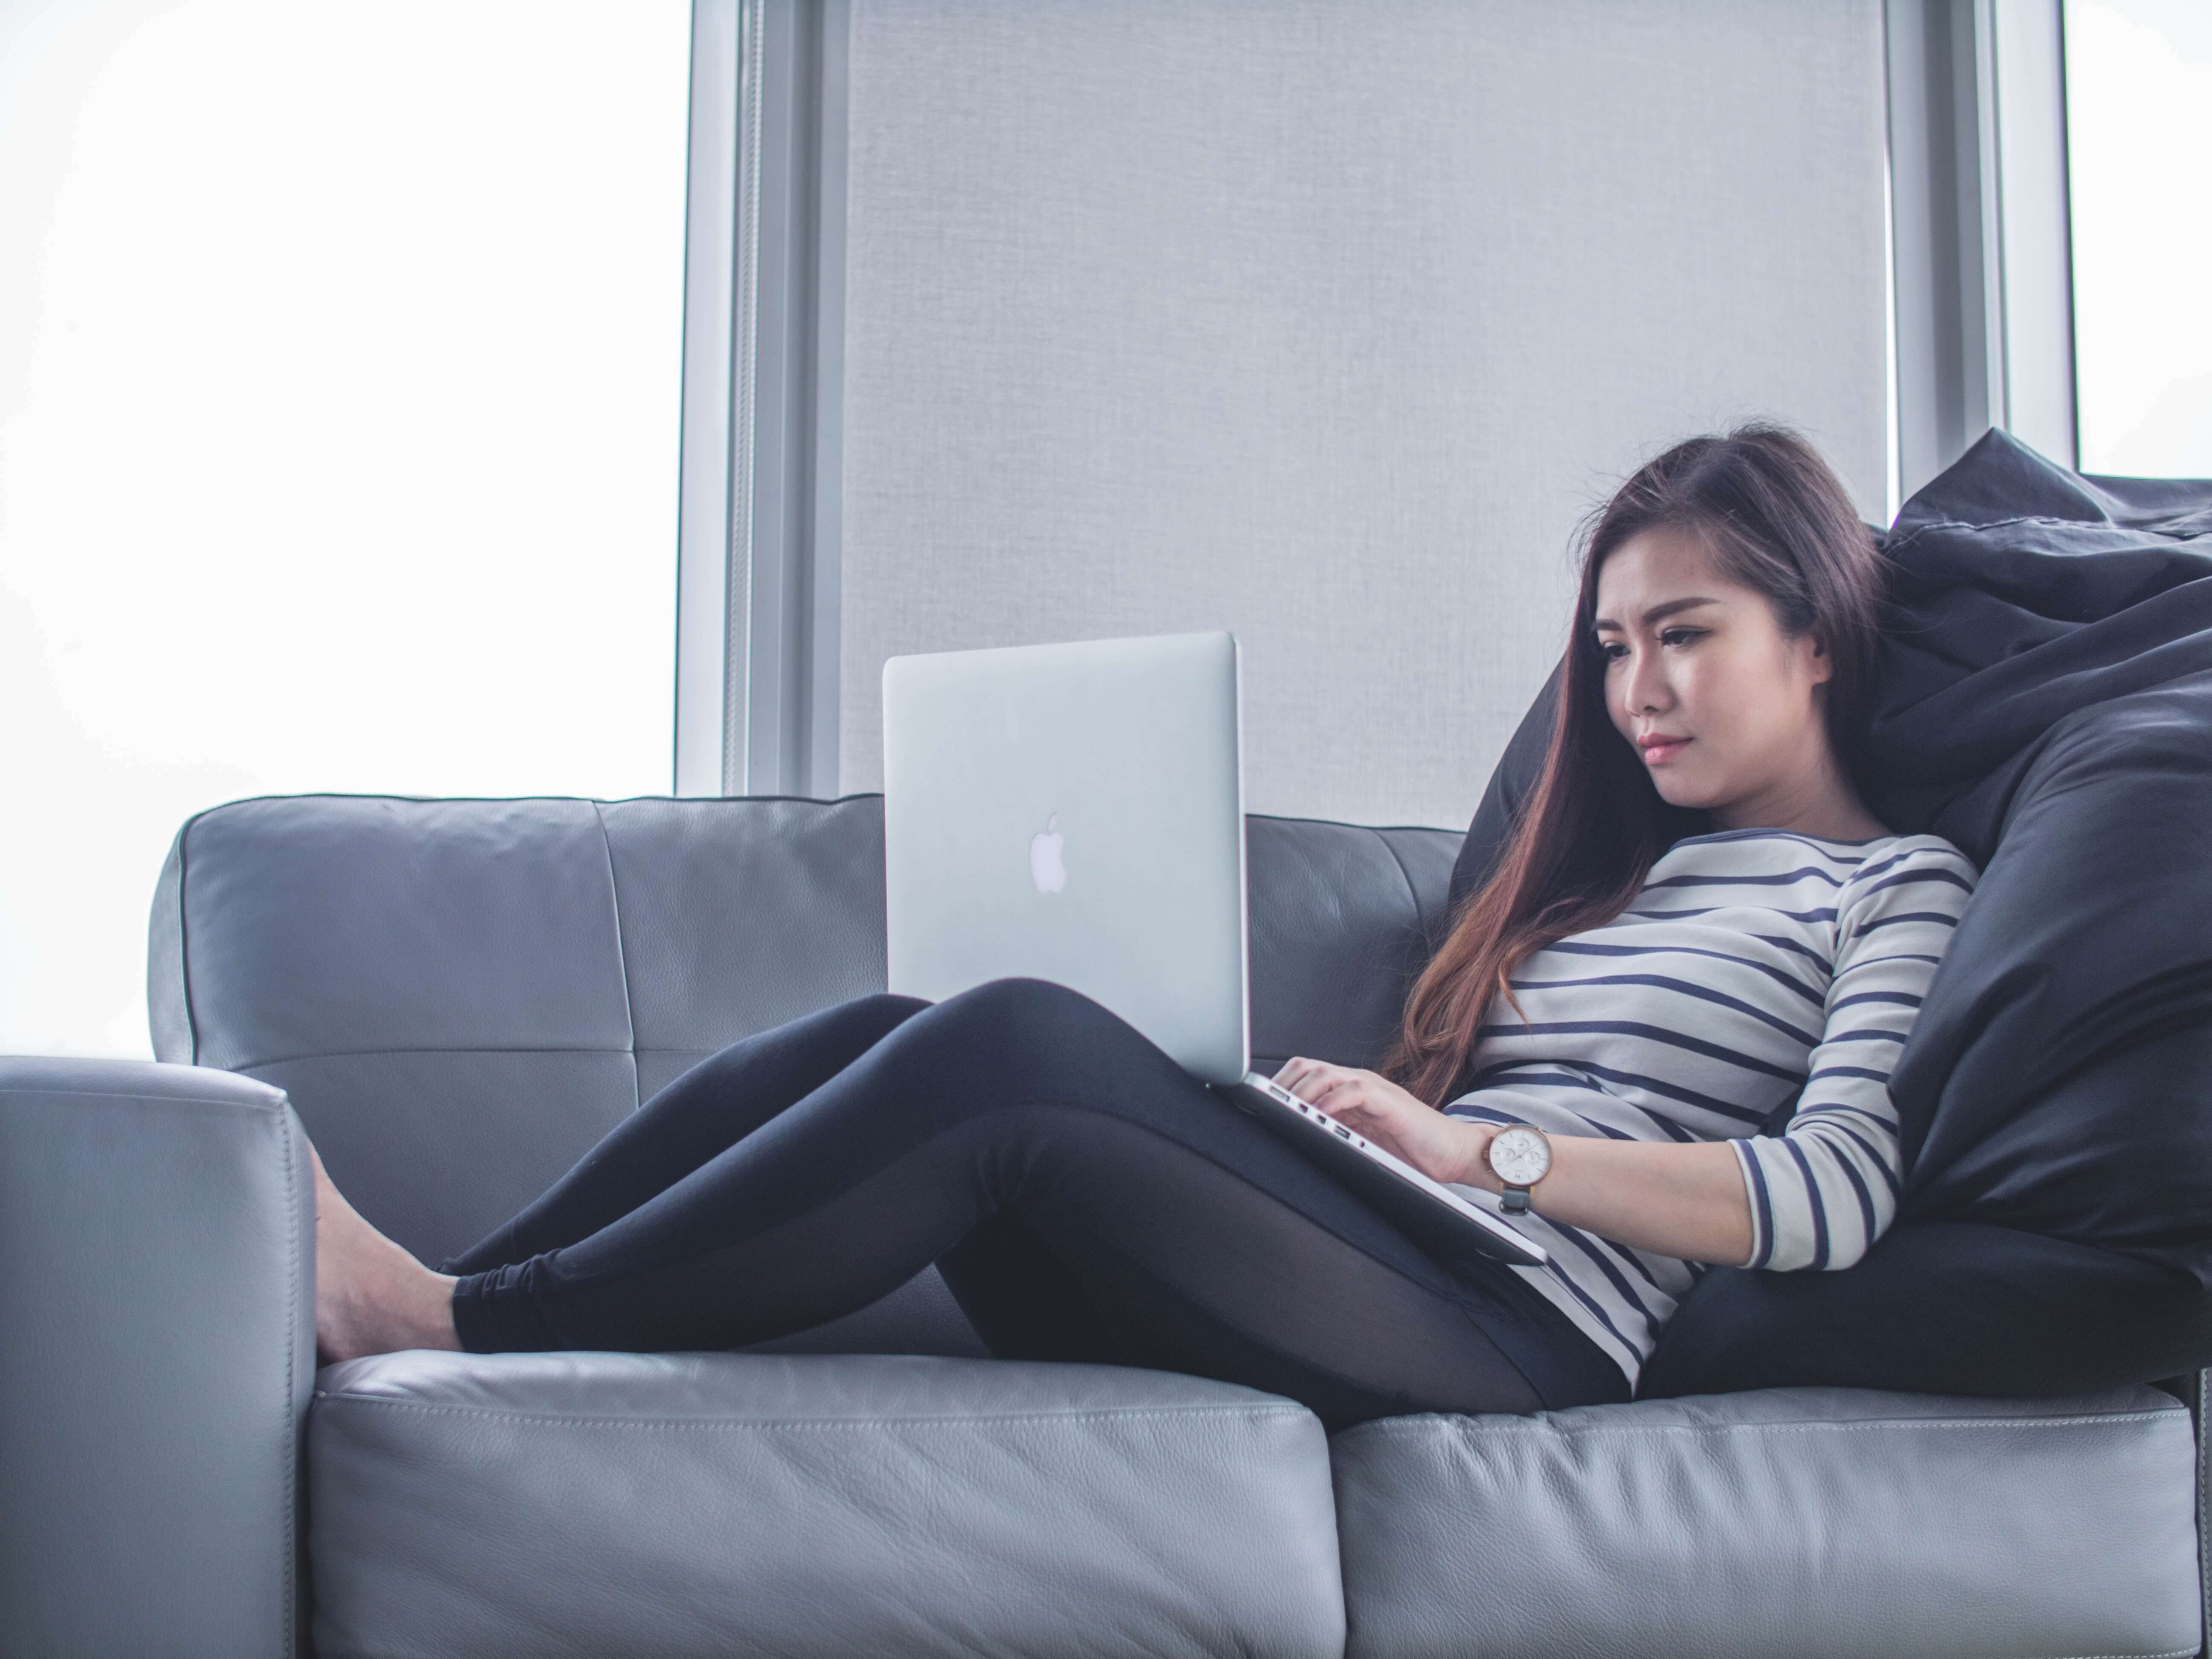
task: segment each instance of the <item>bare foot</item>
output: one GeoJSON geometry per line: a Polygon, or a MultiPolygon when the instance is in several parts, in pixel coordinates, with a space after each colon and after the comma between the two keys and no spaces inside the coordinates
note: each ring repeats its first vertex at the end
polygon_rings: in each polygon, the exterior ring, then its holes
{"type": "Polygon", "coordinates": [[[335,1188],[311,1144],[316,1191],[316,1320],[319,1355],[322,1364],[404,1349],[460,1349],[452,1316],[453,1277],[434,1273],[368,1224],[335,1188]]]}

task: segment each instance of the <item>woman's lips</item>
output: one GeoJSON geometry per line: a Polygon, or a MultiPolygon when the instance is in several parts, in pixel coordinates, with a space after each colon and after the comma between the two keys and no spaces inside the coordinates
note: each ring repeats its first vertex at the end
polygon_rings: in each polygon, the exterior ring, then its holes
{"type": "Polygon", "coordinates": [[[1678,756],[1691,739],[1685,738],[1662,742],[1640,744],[1642,757],[1648,765],[1662,764],[1678,756]]]}

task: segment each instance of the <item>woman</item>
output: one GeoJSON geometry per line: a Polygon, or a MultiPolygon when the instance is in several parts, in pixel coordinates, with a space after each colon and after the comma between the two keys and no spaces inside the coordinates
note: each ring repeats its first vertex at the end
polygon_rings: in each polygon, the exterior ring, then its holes
{"type": "Polygon", "coordinates": [[[330,1358],[398,1348],[677,1350],[734,1347],[801,1329],[866,1304],[933,1261],[994,1354],[1152,1365],[1242,1382],[1305,1401],[1331,1429],[1394,1412],[1522,1411],[1626,1399],[1664,1322],[1705,1263],[1838,1269],[1859,1258],[1894,1214],[1902,1168],[1887,1079],[1976,875],[1948,842],[1888,831],[1852,781],[1872,690],[1881,560],[1836,479],[1800,438],[1762,425],[1676,446],[1634,475],[1589,532],[1558,718],[1540,780],[1497,863],[1411,991],[1397,1046],[1379,1073],[1292,1058],[1278,1080],[1437,1179],[1498,1196],[1553,1252],[1548,1269],[1454,1267],[1436,1260],[1110,1013],[1073,992],[1036,981],[1003,980],[939,1002],[868,996],[739,1042],[671,1083],[512,1222],[434,1273],[368,1227],[318,1171],[318,1340],[330,1358]]]}

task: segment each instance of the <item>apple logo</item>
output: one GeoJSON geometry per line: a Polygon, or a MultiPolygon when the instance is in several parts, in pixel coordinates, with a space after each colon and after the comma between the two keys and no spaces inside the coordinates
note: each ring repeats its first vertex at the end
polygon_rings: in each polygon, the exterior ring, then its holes
{"type": "Polygon", "coordinates": [[[1058,894],[1063,890],[1067,878],[1061,854],[1066,836],[1056,832],[1057,813],[1049,817],[1045,830],[1033,836],[1030,844],[1030,866],[1033,883],[1040,894],[1058,894]]]}

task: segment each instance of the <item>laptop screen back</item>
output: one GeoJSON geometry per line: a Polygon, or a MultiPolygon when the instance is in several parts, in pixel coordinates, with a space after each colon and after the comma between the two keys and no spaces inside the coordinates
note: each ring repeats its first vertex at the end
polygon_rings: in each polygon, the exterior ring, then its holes
{"type": "Polygon", "coordinates": [[[1230,1083],[1243,1077],[1249,1045],[1239,658],[1233,635],[1211,633],[897,657],[884,665],[884,805],[889,989],[937,1001],[997,977],[1034,976],[1072,987],[1122,1017],[1201,1080],[1230,1083]]]}

